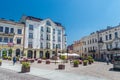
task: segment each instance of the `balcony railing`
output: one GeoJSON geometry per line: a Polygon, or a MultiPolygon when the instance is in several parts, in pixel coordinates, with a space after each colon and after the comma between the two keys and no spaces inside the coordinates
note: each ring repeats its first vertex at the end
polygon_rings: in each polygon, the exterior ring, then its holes
{"type": "Polygon", "coordinates": [[[16,34],[14,33],[1,33],[0,31],[0,35],[9,36],[14,36],[16,34]]]}

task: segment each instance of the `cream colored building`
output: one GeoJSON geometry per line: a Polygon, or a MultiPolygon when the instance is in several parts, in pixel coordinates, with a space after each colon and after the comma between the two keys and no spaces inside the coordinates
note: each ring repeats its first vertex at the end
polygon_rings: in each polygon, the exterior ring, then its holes
{"type": "Polygon", "coordinates": [[[80,47],[84,48],[82,50],[82,51],[84,55],[90,55],[94,57],[96,59],[100,59],[105,60],[106,56],[111,60],[113,59],[113,55],[117,54],[115,53],[120,53],[120,25],[112,27],[110,27],[110,26],[105,29],[91,33],[91,34],[82,38],[78,41],[75,42],[78,42],[73,44],[78,46],[74,46],[74,50],[75,52],[79,52],[80,53],[79,51],[81,50],[80,47]],[[82,44],[84,45],[80,45],[80,42],[84,43],[82,44]]]}
{"type": "Polygon", "coordinates": [[[24,24],[10,20],[0,19],[0,57],[2,57],[4,52],[6,53],[6,56],[22,56],[23,47],[24,33],[24,24]],[[9,50],[12,49],[12,55],[9,50]]]}

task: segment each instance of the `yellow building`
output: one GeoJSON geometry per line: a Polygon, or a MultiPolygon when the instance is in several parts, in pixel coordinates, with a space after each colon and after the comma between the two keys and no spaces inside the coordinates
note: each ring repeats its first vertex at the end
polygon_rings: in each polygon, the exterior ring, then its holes
{"type": "Polygon", "coordinates": [[[0,57],[5,56],[21,56],[22,54],[23,48],[24,42],[23,44],[24,32],[24,24],[16,22],[12,20],[10,20],[0,19],[0,57]]]}

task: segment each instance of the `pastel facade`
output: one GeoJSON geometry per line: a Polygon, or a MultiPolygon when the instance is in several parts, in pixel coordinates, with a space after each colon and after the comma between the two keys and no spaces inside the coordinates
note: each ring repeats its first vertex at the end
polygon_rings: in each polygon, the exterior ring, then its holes
{"type": "MultiPolygon", "coordinates": [[[[117,54],[115,53],[120,53],[120,25],[117,26],[113,27],[107,27],[107,29],[105,29],[91,33],[90,35],[86,36],[79,40],[79,43],[74,43],[74,45],[75,45],[79,45],[77,47],[75,46],[74,47],[74,49],[77,53],[77,51],[81,50],[80,46],[81,48],[82,46],[82,54],[86,55],[90,55],[94,57],[96,59],[100,59],[105,60],[106,56],[108,56],[111,61],[113,59],[113,55],[117,54]],[[80,45],[79,46],[80,42],[84,43],[82,44],[84,45],[80,45]]],[[[81,54],[80,51],[79,53],[81,54]]]]}
{"type": "Polygon", "coordinates": [[[23,44],[24,34],[24,24],[16,22],[10,20],[0,19],[0,57],[4,56],[3,55],[3,52],[6,52],[6,56],[21,56],[22,55],[23,47],[24,42],[23,44]],[[12,53],[14,54],[10,54],[9,50],[12,49],[12,53]]]}

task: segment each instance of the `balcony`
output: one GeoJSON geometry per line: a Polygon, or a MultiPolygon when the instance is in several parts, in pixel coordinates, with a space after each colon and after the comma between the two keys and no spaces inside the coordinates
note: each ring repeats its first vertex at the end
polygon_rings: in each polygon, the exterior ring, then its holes
{"type": "Polygon", "coordinates": [[[87,52],[91,53],[95,53],[97,51],[95,50],[90,50],[87,52]]]}
{"type": "Polygon", "coordinates": [[[1,32],[3,33],[0,32],[0,35],[5,36],[14,36],[16,34],[14,33],[5,33],[1,32]]]}

